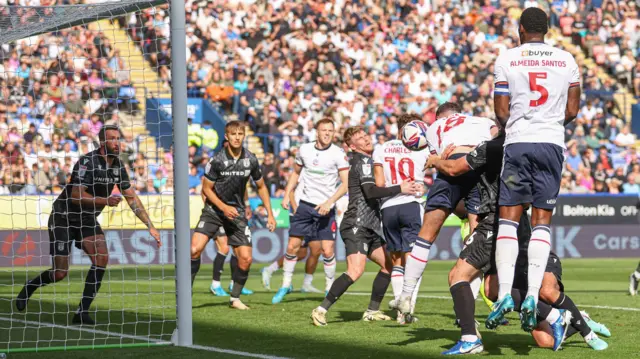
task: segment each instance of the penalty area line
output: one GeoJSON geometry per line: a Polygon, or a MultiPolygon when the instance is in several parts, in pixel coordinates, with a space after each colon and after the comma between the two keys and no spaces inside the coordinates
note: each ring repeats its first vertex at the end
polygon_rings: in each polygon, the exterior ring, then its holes
{"type": "MultiPolygon", "coordinates": [[[[615,310],[623,311],[640,312],[640,308],[619,307],[613,306],[591,305],[580,304],[576,304],[577,307],[600,309],[615,310]]],[[[438,296],[418,294],[418,298],[432,299],[436,299],[453,300],[449,295],[449,297],[445,296],[438,296]]],[[[364,292],[347,292],[343,294],[349,295],[358,296],[370,296],[372,293],[364,292]]],[[[482,301],[479,297],[476,301],[482,301]]]]}
{"type": "MultiPolygon", "coordinates": [[[[169,345],[174,344],[169,341],[165,341],[148,337],[106,331],[77,326],[68,326],[50,323],[24,320],[0,316],[0,321],[20,323],[26,325],[32,326],[33,329],[37,329],[43,327],[68,330],[97,334],[135,340],[146,341],[154,344],[163,345],[169,345]]],[[[289,359],[291,358],[253,353],[220,348],[216,347],[199,345],[194,345],[183,347],[186,348],[221,353],[240,356],[264,359],[289,359]]]]}

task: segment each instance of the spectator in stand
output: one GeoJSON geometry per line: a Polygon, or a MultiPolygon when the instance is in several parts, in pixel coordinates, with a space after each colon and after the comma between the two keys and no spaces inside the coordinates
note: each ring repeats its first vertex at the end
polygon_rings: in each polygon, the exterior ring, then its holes
{"type": "Polygon", "coordinates": [[[622,185],[623,193],[626,194],[640,194],[640,185],[636,182],[637,178],[636,173],[629,173],[627,176],[627,182],[622,185]]]}
{"type": "Polygon", "coordinates": [[[616,146],[625,148],[635,144],[636,140],[636,136],[632,135],[630,131],[630,127],[629,125],[625,125],[622,129],[622,131],[617,135],[616,136],[613,142],[616,146]]]}

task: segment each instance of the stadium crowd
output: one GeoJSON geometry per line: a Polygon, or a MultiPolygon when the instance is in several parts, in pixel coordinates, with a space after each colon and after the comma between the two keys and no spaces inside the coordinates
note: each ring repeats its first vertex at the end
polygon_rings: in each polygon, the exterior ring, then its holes
{"type": "MultiPolygon", "coordinates": [[[[640,80],[638,3],[607,0],[443,1],[414,0],[320,1],[186,0],[187,22],[188,96],[210,98],[226,116],[244,119],[265,142],[264,174],[274,196],[282,195],[298,145],[315,139],[314,123],[324,116],[332,116],[340,132],[349,126],[363,125],[378,145],[397,135],[397,114],[404,112],[418,113],[428,123],[434,122],[436,106],[447,101],[460,102],[466,114],[493,117],[493,63],[500,51],[518,45],[517,22],[524,7],[539,6],[551,12],[551,25],[567,37],[611,76],[597,76],[598,67],[585,66],[584,60],[578,60],[583,73],[584,104],[577,120],[565,131],[568,149],[562,189],[563,193],[640,193],[640,163],[635,147],[636,139],[622,118],[621,111],[609,94],[625,87],[640,96],[640,80]]],[[[0,134],[2,138],[0,169],[0,194],[43,194],[60,192],[78,155],[94,149],[98,129],[107,121],[118,121],[119,111],[135,111],[132,86],[122,58],[102,33],[73,28],[0,47],[0,134]]],[[[155,8],[121,19],[166,84],[170,85],[171,47],[168,39],[170,29],[167,9],[155,8]]],[[[169,152],[153,164],[136,151],[136,143],[129,135],[123,146],[139,193],[168,193],[172,185],[172,159],[169,152]]],[[[198,194],[201,173],[211,153],[195,145],[190,150],[190,191],[198,194]]]]}

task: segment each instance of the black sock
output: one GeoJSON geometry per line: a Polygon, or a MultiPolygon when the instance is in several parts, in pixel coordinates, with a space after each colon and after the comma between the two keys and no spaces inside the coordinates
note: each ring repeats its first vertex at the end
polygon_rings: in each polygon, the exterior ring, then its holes
{"type": "Polygon", "coordinates": [[[579,332],[577,329],[572,326],[568,326],[570,327],[567,329],[566,337],[567,339],[575,334],[579,332]]]}
{"type": "Polygon", "coordinates": [[[514,302],[514,310],[518,312],[520,311],[521,303],[522,305],[522,298],[524,298],[526,293],[522,290],[514,288],[512,288],[511,291],[511,295],[514,302]]]}
{"type": "Polygon", "coordinates": [[[475,308],[475,300],[469,282],[465,281],[463,282],[459,282],[450,287],[450,292],[454,302],[454,311],[457,319],[460,326],[462,335],[476,335],[475,318],[474,320],[475,308]]]}
{"type": "Polygon", "coordinates": [[[87,275],[85,283],[85,287],[83,292],[83,296],[78,309],[82,312],[88,311],[92,303],[100,288],[103,277],[107,268],[98,266],[92,265],[87,275]]]}
{"type": "Polygon", "coordinates": [[[571,298],[562,293],[558,299],[553,305],[555,308],[568,310],[572,313],[571,325],[577,329],[583,337],[589,334],[591,330],[586,322],[583,317],[579,310],[571,299],[571,298]]]}
{"type": "MultiPolygon", "coordinates": [[[[544,321],[551,312],[553,308],[549,305],[543,301],[539,300],[537,304],[536,311],[536,317],[538,322],[544,321]]],[[[550,323],[548,324],[552,324],[554,323],[550,323]]]]}
{"type": "Polygon", "coordinates": [[[200,268],[201,260],[202,259],[198,258],[196,259],[192,259],[191,262],[191,286],[193,286],[194,281],[197,274],[200,268]]]}
{"type": "Polygon", "coordinates": [[[368,309],[374,311],[378,311],[381,303],[387,290],[390,283],[391,279],[390,273],[386,273],[379,271],[373,282],[371,297],[368,309]]]}
{"type": "Polygon", "coordinates": [[[232,281],[234,277],[234,274],[238,268],[238,260],[236,256],[232,254],[230,262],[231,273],[232,281]]]}
{"type": "Polygon", "coordinates": [[[54,273],[52,269],[47,269],[32,279],[27,283],[26,287],[29,297],[39,288],[47,285],[55,281],[53,277],[54,273]]]}
{"type": "Polygon", "coordinates": [[[214,260],[213,265],[213,275],[212,279],[215,281],[220,281],[221,275],[223,271],[224,262],[225,262],[228,253],[223,254],[223,253],[218,252],[214,260]]]}
{"type": "Polygon", "coordinates": [[[232,280],[233,278],[234,283],[231,294],[230,293],[231,298],[239,298],[242,290],[248,278],[249,270],[244,270],[240,268],[236,268],[233,275],[232,280]]]}
{"type": "Polygon", "coordinates": [[[345,272],[339,278],[334,281],[328,293],[320,306],[327,310],[339,299],[341,295],[345,293],[348,289],[354,282],[345,272]]]}

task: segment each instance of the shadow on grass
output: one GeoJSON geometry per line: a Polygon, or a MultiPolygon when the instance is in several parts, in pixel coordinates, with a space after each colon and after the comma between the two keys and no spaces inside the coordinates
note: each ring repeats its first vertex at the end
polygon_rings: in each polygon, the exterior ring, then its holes
{"type": "MultiPolygon", "coordinates": [[[[531,350],[534,346],[530,336],[518,334],[507,334],[495,332],[483,332],[482,341],[486,352],[491,355],[502,355],[501,348],[508,348],[516,352],[517,355],[528,355],[531,350]]],[[[391,346],[405,346],[421,342],[444,339],[448,339],[452,342],[447,345],[441,345],[440,347],[443,351],[452,347],[460,338],[460,330],[454,330],[427,328],[417,328],[407,332],[411,337],[403,341],[391,344],[391,346]]]]}

